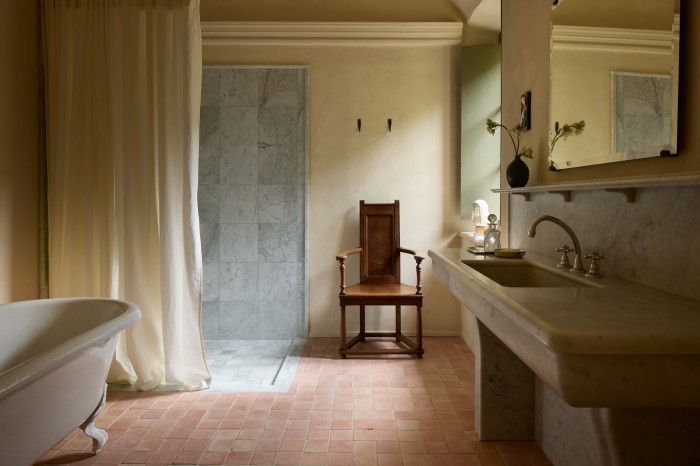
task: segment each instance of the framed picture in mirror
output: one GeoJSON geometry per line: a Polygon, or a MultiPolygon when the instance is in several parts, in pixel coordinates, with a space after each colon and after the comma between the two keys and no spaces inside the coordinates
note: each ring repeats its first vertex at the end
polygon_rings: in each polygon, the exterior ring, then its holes
{"type": "Polygon", "coordinates": [[[671,75],[665,75],[623,72],[612,72],[613,105],[612,126],[612,153],[622,153],[625,160],[658,156],[664,151],[674,151],[672,129],[673,95],[671,75]]]}

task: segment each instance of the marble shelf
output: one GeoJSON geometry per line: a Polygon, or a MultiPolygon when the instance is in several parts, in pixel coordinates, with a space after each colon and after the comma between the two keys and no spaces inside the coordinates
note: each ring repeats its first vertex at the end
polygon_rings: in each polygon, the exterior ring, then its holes
{"type": "Polygon", "coordinates": [[[507,188],[491,189],[495,193],[504,193],[523,196],[528,202],[532,194],[547,193],[562,195],[564,202],[570,202],[572,192],[591,191],[597,191],[601,190],[623,194],[627,203],[635,202],[637,189],[669,188],[700,185],[700,172],[684,174],[668,175],[660,175],[652,177],[636,177],[574,182],[548,185],[530,186],[519,188],[507,188]]]}

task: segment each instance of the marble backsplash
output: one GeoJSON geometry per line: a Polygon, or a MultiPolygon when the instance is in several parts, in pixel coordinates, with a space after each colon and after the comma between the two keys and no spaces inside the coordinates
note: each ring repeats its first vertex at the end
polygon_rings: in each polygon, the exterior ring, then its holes
{"type": "Polygon", "coordinates": [[[305,231],[307,100],[306,95],[307,69],[290,67],[205,67],[203,71],[200,141],[199,190],[198,196],[204,268],[202,327],[204,338],[210,340],[255,339],[290,339],[306,336],[305,231]]]}
{"type": "MultiPolygon", "coordinates": [[[[510,247],[518,247],[552,257],[554,265],[558,262],[559,254],[554,250],[564,244],[573,245],[564,231],[558,226],[550,222],[539,223],[536,238],[527,238],[527,232],[532,220],[541,215],[548,214],[559,218],[568,224],[578,236],[584,254],[596,249],[605,256],[600,265],[602,274],[621,277],[644,285],[687,297],[700,300],[700,289],[697,285],[697,278],[700,274],[700,243],[697,238],[700,227],[700,187],[681,187],[677,188],[647,188],[637,190],[636,203],[626,203],[623,194],[600,191],[572,192],[571,202],[564,202],[562,195],[535,193],[528,202],[521,196],[511,195],[510,210],[510,247]]],[[[584,260],[586,269],[591,261],[584,260]]],[[[569,256],[573,263],[573,253],[569,256]]]]}

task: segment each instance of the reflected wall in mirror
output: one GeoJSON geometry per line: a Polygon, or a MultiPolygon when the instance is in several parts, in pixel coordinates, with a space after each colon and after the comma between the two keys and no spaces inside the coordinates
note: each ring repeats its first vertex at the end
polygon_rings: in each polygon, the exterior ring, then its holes
{"type": "Polygon", "coordinates": [[[558,0],[552,8],[550,71],[550,135],[556,126],[584,120],[586,125],[582,135],[558,141],[550,155],[549,168],[555,170],[656,156],[677,155],[678,68],[681,0],[558,0]]]}

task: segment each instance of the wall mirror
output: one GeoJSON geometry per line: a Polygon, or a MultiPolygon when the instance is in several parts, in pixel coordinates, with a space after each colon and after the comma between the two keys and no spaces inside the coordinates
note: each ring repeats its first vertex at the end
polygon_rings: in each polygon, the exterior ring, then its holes
{"type": "Polygon", "coordinates": [[[555,170],[650,157],[677,155],[677,119],[678,97],[679,42],[681,0],[554,0],[551,17],[550,58],[550,140],[557,126],[585,120],[585,129],[580,135],[558,140],[550,151],[549,168],[555,170]]]}

